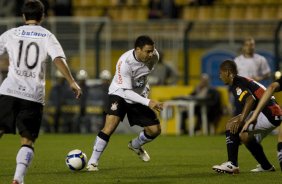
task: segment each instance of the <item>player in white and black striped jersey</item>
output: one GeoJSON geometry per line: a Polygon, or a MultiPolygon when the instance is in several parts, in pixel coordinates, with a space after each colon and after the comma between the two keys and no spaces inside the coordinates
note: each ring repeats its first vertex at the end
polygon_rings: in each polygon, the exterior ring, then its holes
{"type": "Polygon", "coordinates": [[[17,154],[16,161],[17,162],[16,169],[12,183],[15,184],[22,184],[24,180],[25,175],[34,155],[34,143],[38,136],[41,124],[45,93],[45,67],[47,56],[50,56],[57,69],[61,72],[68,82],[75,94],[75,98],[79,98],[81,94],[81,90],[71,74],[67,64],[64,52],[60,44],[54,35],[46,29],[39,25],[44,16],[44,5],[38,0],[27,0],[22,9],[25,25],[13,28],[3,33],[0,37],[0,55],[7,52],[9,56],[9,68],[7,77],[3,82],[0,88],[0,136],[5,133],[11,133],[15,134],[17,127],[21,138],[22,145],[17,154]]]}
{"type": "Polygon", "coordinates": [[[150,160],[148,153],[144,150],[143,145],[152,141],[161,133],[160,123],[157,116],[153,110],[159,111],[162,110],[162,103],[148,98],[149,89],[147,77],[154,68],[159,59],[159,55],[151,38],[147,36],[139,36],[136,40],[134,49],[127,51],[120,57],[116,66],[116,72],[109,89],[109,101],[108,106],[106,109],[106,121],[103,129],[99,132],[94,144],[93,151],[88,163],[87,170],[90,171],[98,171],[98,162],[101,155],[105,149],[109,141],[110,137],[115,130],[119,123],[125,117],[126,113],[131,126],[136,125],[144,127],[144,131],[140,132],[139,136],[133,139],[129,142],[128,147],[136,153],[140,158],[142,160],[146,162],[150,160]]]}

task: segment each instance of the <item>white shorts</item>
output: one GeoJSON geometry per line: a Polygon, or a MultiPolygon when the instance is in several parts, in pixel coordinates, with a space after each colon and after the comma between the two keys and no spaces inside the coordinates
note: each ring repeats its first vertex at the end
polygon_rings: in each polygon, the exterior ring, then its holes
{"type": "MultiPolygon", "coordinates": [[[[276,128],[276,126],[275,126],[271,123],[270,122],[267,118],[263,113],[260,113],[257,119],[257,122],[255,126],[254,127],[252,123],[248,128],[248,133],[255,136],[258,142],[261,142],[263,139],[264,138],[276,128]]],[[[251,112],[250,115],[252,114],[251,112]]]]}

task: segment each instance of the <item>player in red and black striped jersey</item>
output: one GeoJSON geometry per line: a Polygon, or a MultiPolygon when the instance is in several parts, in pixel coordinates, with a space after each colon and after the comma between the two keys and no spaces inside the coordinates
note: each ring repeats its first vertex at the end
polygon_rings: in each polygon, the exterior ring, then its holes
{"type": "Polygon", "coordinates": [[[229,85],[233,94],[236,104],[236,110],[238,115],[229,120],[226,126],[226,140],[228,156],[228,162],[218,165],[213,166],[213,169],[218,172],[233,173],[239,173],[238,160],[238,151],[240,142],[244,143],[247,148],[252,154],[259,164],[255,169],[251,170],[252,172],[271,171],[275,170],[274,166],[270,164],[264,153],[263,149],[260,143],[262,139],[280,125],[281,121],[279,117],[282,116],[282,111],[273,96],[266,104],[266,105],[259,114],[256,126],[249,126],[247,131],[241,131],[247,119],[255,109],[265,90],[265,87],[259,83],[250,79],[239,76],[235,62],[227,60],[220,65],[220,78],[225,84],[229,85]]]}
{"type": "MultiPolygon", "coordinates": [[[[259,102],[251,117],[248,119],[244,126],[242,130],[242,132],[248,130],[249,126],[256,126],[258,117],[269,101],[270,100],[273,98],[273,93],[277,92],[282,91],[282,76],[281,78],[272,83],[266,90],[259,102]]],[[[277,154],[280,165],[281,170],[282,172],[282,125],[280,125],[279,130],[278,141],[277,150],[277,154]]],[[[277,119],[281,119],[281,115],[280,117],[277,117],[277,119]]]]}

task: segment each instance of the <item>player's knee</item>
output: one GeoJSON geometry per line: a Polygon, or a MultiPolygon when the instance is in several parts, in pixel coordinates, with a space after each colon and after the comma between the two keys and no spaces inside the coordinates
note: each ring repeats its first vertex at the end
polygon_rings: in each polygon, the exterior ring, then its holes
{"type": "Polygon", "coordinates": [[[161,128],[159,126],[154,133],[156,138],[158,136],[161,134],[161,128]]]}
{"type": "Polygon", "coordinates": [[[246,144],[248,142],[249,138],[249,137],[247,132],[242,132],[244,133],[240,133],[240,136],[239,134],[241,142],[244,144],[246,144]]]}
{"type": "Polygon", "coordinates": [[[153,126],[155,127],[145,128],[146,135],[147,134],[152,137],[156,137],[160,135],[161,133],[161,127],[159,126],[153,126]]]}
{"type": "Polygon", "coordinates": [[[278,137],[278,142],[282,142],[282,123],[279,128],[278,137]]]}
{"type": "Polygon", "coordinates": [[[21,137],[21,144],[23,145],[27,145],[32,146],[35,141],[37,138],[37,136],[32,134],[27,131],[24,131],[20,133],[21,137]]]}
{"type": "Polygon", "coordinates": [[[278,138],[278,142],[282,142],[282,132],[279,132],[278,138]]]}
{"type": "Polygon", "coordinates": [[[116,116],[112,115],[107,115],[105,124],[102,130],[105,134],[110,135],[114,132],[120,121],[120,118],[116,116]]]}
{"type": "Polygon", "coordinates": [[[21,145],[26,145],[32,147],[33,147],[33,145],[35,141],[36,140],[32,140],[28,138],[24,137],[22,137],[21,140],[21,145]]]}

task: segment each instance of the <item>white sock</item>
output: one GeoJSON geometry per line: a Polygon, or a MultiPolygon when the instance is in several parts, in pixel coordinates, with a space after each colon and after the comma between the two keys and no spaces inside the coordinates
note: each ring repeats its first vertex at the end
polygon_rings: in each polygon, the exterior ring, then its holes
{"type": "Polygon", "coordinates": [[[34,152],[31,148],[26,146],[22,146],[18,152],[16,159],[16,164],[17,162],[16,169],[14,176],[14,180],[16,180],[20,183],[23,183],[24,177],[27,171],[28,167],[31,163],[32,160],[34,156],[34,152]]]}
{"type": "Polygon", "coordinates": [[[135,148],[139,148],[143,145],[147,143],[152,141],[154,139],[147,138],[145,135],[144,131],[140,132],[139,136],[138,136],[134,139],[132,141],[132,146],[135,148]]]}
{"type": "Polygon", "coordinates": [[[98,165],[98,161],[101,155],[105,149],[107,145],[108,142],[102,139],[98,136],[97,136],[94,144],[93,151],[91,157],[88,162],[88,165],[93,164],[98,165]]]}

